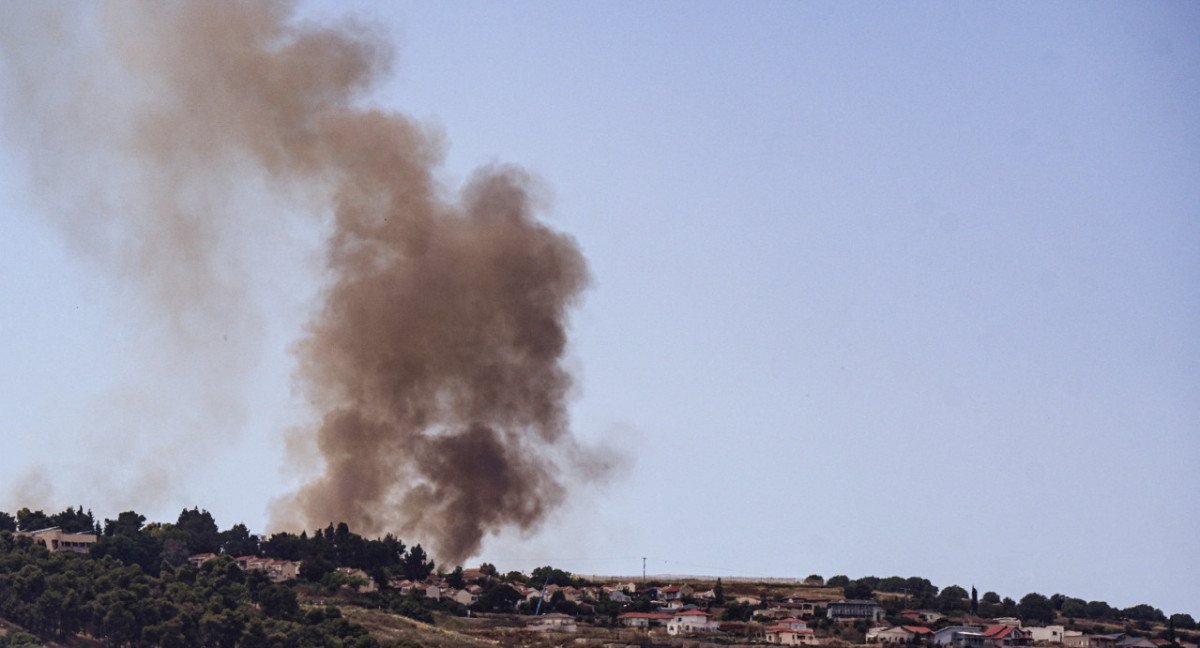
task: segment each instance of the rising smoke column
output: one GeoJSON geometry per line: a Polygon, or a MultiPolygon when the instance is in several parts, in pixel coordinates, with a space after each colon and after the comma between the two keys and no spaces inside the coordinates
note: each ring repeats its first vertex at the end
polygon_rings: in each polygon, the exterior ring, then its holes
{"type": "MultiPolygon", "coordinates": [[[[138,99],[117,100],[98,89],[84,98],[58,99],[56,92],[41,92],[37,58],[16,46],[16,87],[33,87],[29,104],[41,111],[51,102],[64,147],[99,138],[129,163],[140,209],[107,213],[117,224],[119,257],[136,260],[141,287],[166,317],[179,317],[199,330],[219,312],[254,306],[226,296],[232,282],[219,280],[224,252],[249,243],[236,239],[238,210],[208,196],[237,197],[228,187],[243,177],[258,176],[278,191],[309,197],[330,217],[321,301],[297,346],[299,388],[316,410],[314,424],[292,446],[319,450],[323,473],[277,505],[275,525],[319,526],[342,520],[361,533],[400,531],[430,544],[437,558],[454,564],[476,552],[486,534],[508,527],[529,531],[563,500],[572,477],[604,475],[608,458],[578,444],[569,431],[564,400],[572,381],[563,367],[568,313],[587,284],[586,264],[575,242],[536,220],[536,184],[512,166],[480,169],[456,196],[433,176],[443,148],[437,135],[397,113],[357,108],[356,101],[390,70],[391,49],[374,29],[351,23],[334,26],[295,23],[291,2],[160,1],[88,7],[101,29],[92,57],[79,63],[136,89],[138,99]],[[192,297],[180,301],[180,285],[192,297]]],[[[75,70],[66,78],[78,81],[92,76],[75,70]]]]}

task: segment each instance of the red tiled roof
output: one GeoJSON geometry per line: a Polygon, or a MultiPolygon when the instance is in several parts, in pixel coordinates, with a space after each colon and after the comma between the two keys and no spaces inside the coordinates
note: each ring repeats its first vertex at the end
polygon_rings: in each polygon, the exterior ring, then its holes
{"type": "Polygon", "coordinates": [[[983,634],[988,637],[994,639],[1004,638],[1014,630],[1017,628],[1015,626],[999,625],[987,627],[983,634]]]}
{"type": "Polygon", "coordinates": [[[679,612],[674,616],[710,616],[710,614],[699,610],[689,610],[687,611],[679,612]]]}
{"type": "Polygon", "coordinates": [[[631,618],[662,619],[672,619],[676,615],[665,613],[653,613],[631,612],[621,614],[617,617],[618,619],[631,618]]]}
{"type": "Polygon", "coordinates": [[[904,629],[919,635],[926,634],[933,634],[933,631],[929,627],[919,626],[906,625],[900,627],[904,628],[904,629]]]}

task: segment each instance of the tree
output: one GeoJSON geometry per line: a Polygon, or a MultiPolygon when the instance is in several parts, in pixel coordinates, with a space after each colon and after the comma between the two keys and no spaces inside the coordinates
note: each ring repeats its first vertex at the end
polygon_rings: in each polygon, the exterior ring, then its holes
{"type": "Polygon", "coordinates": [[[326,559],[320,556],[316,556],[302,561],[299,569],[299,573],[301,577],[310,582],[316,583],[321,582],[328,573],[333,572],[336,568],[332,561],[326,559]]]}
{"type": "Polygon", "coordinates": [[[115,536],[136,537],[142,528],[146,520],[145,516],[138,514],[133,511],[127,511],[119,514],[116,520],[105,519],[103,535],[107,536],[115,536]]]}
{"type": "Polygon", "coordinates": [[[221,552],[237,557],[250,555],[257,556],[260,552],[258,536],[251,534],[245,524],[237,523],[227,530],[220,533],[220,548],[221,552]]]}
{"type": "Polygon", "coordinates": [[[1125,609],[1121,611],[1121,615],[1128,620],[1139,621],[1145,621],[1153,623],[1164,623],[1168,620],[1162,611],[1147,604],[1140,604],[1125,609]]]}
{"type": "Polygon", "coordinates": [[[1038,622],[1044,625],[1053,623],[1055,616],[1055,612],[1047,597],[1038,593],[1029,593],[1024,596],[1017,605],[1018,614],[1023,622],[1038,622]]]}
{"type": "Polygon", "coordinates": [[[190,553],[216,553],[220,551],[221,541],[219,530],[213,516],[206,510],[202,511],[195,507],[191,510],[183,509],[178,517],[175,527],[187,533],[186,542],[187,548],[190,553]]]}
{"type": "Polygon", "coordinates": [[[69,507],[65,510],[51,517],[50,522],[51,526],[55,526],[68,533],[91,533],[95,532],[96,523],[90,511],[85,513],[83,507],[81,506],[77,509],[69,507]]]}
{"type": "Polygon", "coordinates": [[[1197,623],[1190,614],[1172,614],[1169,619],[1175,628],[1186,630],[1197,630],[1197,623]]]}
{"type": "Polygon", "coordinates": [[[1089,601],[1086,605],[1086,618],[1097,620],[1101,620],[1116,617],[1116,611],[1104,601],[1089,601]]]}
{"type": "Polygon", "coordinates": [[[461,589],[465,587],[465,583],[463,573],[463,569],[461,566],[457,566],[446,578],[448,584],[455,589],[461,589]]]}
{"type": "Polygon", "coordinates": [[[16,517],[18,527],[22,531],[35,531],[53,526],[49,517],[41,510],[34,511],[25,506],[17,512],[16,517]]]}
{"type": "Polygon", "coordinates": [[[850,579],[845,575],[836,575],[829,578],[826,582],[826,586],[831,587],[844,587],[850,584],[850,579]]]}
{"type": "Polygon", "coordinates": [[[722,581],[718,576],[714,589],[714,599],[713,603],[718,606],[724,605],[725,599],[722,581]]]}
{"type": "Polygon", "coordinates": [[[846,599],[872,599],[874,594],[872,588],[869,584],[865,583],[860,580],[856,580],[842,588],[846,599]]]}
{"type": "Polygon", "coordinates": [[[417,543],[408,553],[403,562],[403,569],[406,578],[414,581],[421,581],[428,577],[429,574],[433,572],[435,566],[433,561],[429,560],[421,545],[417,543]]]}
{"type": "Polygon", "coordinates": [[[975,587],[972,584],[971,590],[971,594],[970,611],[973,615],[977,614],[979,605],[978,602],[978,593],[975,587]]]}
{"type": "MultiPolygon", "coordinates": [[[[267,557],[282,560],[300,561],[307,556],[308,540],[305,534],[298,536],[291,533],[281,532],[273,534],[261,544],[262,553],[267,557]]],[[[230,551],[230,555],[247,555],[245,554],[237,554],[230,551]]]]}
{"type": "Polygon", "coordinates": [[[749,621],[755,609],[753,604],[746,602],[734,602],[726,606],[722,619],[729,621],[749,621]]]}
{"type": "Polygon", "coordinates": [[[0,531],[8,531],[13,532],[17,530],[17,521],[15,517],[6,512],[0,512],[0,531]]]}
{"type": "Polygon", "coordinates": [[[1088,615],[1087,602],[1081,599],[1068,597],[1063,602],[1060,611],[1063,616],[1070,618],[1086,618],[1088,615]]]}
{"type": "Polygon", "coordinates": [[[934,602],[936,611],[946,614],[951,614],[955,612],[965,612],[969,609],[968,600],[968,592],[959,586],[955,585],[951,585],[941,590],[934,602]]]}

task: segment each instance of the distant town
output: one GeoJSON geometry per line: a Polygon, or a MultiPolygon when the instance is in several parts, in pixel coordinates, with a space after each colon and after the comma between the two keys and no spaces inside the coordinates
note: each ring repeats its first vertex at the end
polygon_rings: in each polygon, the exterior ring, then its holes
{"type": "Polygon", "coordinates": [[[810,575],[804,579],[672,578],[671,583],[651,578],[582,577],[547,565],[529,572],[503,572],[488,562],[472,568],[436,566],[419,544],[409,547],[393,536],[365,539],[341,524],[299,534],[252,535],[241,523],[220,531],[208,511],[185,509],[174,523],[149,523],[133,510],[101,523],[80,507],[51,515],[27,509],[0,515],[0,646],[220,646],[229,648],[279,646],[426,647],[468,645],[537,646],[842,646],[873,644],[999,648],[1058,645],[1067,648],[1196,648],[1200,634],[1190,613],[1165,614],[1147,603],[1124,609],[1059,594],[1028,593],[1018,600],[957,585],[938,587],[921,577],[861,577],[810,575]]]}

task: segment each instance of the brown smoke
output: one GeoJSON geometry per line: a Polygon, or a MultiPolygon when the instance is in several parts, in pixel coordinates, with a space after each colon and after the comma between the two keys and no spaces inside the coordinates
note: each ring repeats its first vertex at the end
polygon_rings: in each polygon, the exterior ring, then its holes
{"type": "Polygon", "coordinates": [[[131,124],[117,148],[134,158],[141,185],[165,188],[144,199],[146,218],[138,225],[139,240],[120,242],[146,273],[147,293],[175,314],[244,309],[222,257],[243,229],[222,219],[239,218],[234,187],[244,174],[259,174],[274,188],[315,196],[332,216],[325,260],[329,280],[298,348],[300,382],[320,421],[309,434],[324,461],[324,473],[281,503],[274,523],[312,526],[342,520],[361,533],[412,532],[442,561],[459,562],[477,552],[485,535],[507,527],[530,530],[564,499],[570,474],[594,477],[605,471],[605,459],[576,443],[569,431],[564,401],[572,381],[563,367],[569,310],[588,283],[584,259],[574,241],[537,221],[534,185],[522,171],[506,166],[479,170],[456,197],[432,173],[442,157],[437,136],[400,114],[356,108],[356,100],[390,69],[391,50],[374,30],[350,23],[335,27],[295,23],[290,2],[162,2],[105,5],[102,38],[125,83],[144,98],[121,106],[121,120],[131,124]]]}

